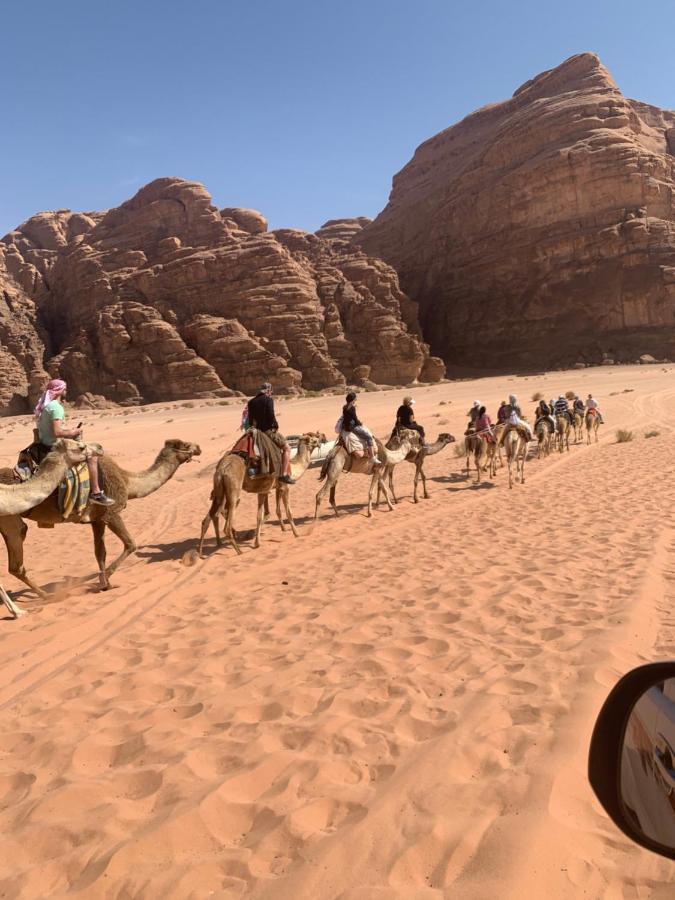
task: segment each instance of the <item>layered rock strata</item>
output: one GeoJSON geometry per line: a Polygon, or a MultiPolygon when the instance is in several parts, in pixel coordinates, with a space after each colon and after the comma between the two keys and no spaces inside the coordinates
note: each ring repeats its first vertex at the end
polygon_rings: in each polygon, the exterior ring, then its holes
{"type": "Polygon", "coordinates": [[[236,391],[251,392],[264,380],[271,380],[280,392],[345,386],[359,366],[369,366],[372,381],[403,385],[416,379],[437,380],[445,374],[442,362],[432,359],[420,336],[416,304],[402,293],[393,268],[348,244],[367,219],[343,221],[341,229],[328,222],[323,236],[290,230],[268,232],[265,217],[253,210],[227,208],[219,211],[202,185],[177,179],[159,179],[140,190],[130,201],[105,213],[41,212],[0,241],[0,375],[0,402],[17,406],[31,401],[48,372],[68,379],[71,395],[94,394],[121,403],[229,395],[236,391]]]}
{"type": "Polygon", "coordinates": [[[409,164],[395,178],[386,210],[351,239],[353,243],[391,264],[398,273],[403,290],[418,302],[420,323],[433,351],[458,366],[503,368],[559,365],[576,362],[631,361],[645,353],[675,359],[675,113],[625,98],[596,56],[585,52],[522,85],[509,100],[483,108],[419,146],[409,164]]]}

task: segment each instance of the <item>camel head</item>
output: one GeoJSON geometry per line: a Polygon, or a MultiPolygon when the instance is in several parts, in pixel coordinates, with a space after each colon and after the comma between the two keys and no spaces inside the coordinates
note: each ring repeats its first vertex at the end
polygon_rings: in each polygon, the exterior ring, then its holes
{"type": "Polygon", "coordinates": [[[328,442],[325,434],[318,432],[309,432],[303,434],[300,439],[300,442],[306,443],[310,453],[315,449],[321,446],[321,444],[328,442]]]}
{"type": "Polygon", "coordinates": [[[455,437],[449,433],[440,433],[438,436],[437,441],[445,446],[450,443],[452,443],[456,441],[455,437]]]}
{"type": "Polygon", "coordinates": [[[169,439],[165,441],[162,453],[170,456],[176,459],[181,465],[192,460],[192,458],[201,455],[201,448],[196,444],[190,442],[186,442],[179,439],[169,439]]]}
{"type": "Polygon", "coordinates": [[[406,441],[412,446],[418,446],[420,442],[420,438],[419,434],[416,430],[400,428],[398,433],[399,435],[399,440],[400,444],[406,441]]]}

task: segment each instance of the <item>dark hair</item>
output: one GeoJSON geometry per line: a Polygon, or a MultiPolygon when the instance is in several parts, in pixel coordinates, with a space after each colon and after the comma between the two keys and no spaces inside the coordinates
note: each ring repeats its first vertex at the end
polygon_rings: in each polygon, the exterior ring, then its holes
{"type": "Polygon", "coordinates": [[[482,417],[486,412],[486,408],[485,406],[481,406],[478,413],[479,417],[482,417]]]}
{"type": "Polygon", "coordinates": [[[352,392],[348,392],[346,396],[346,402],[349,403],[355,401],[356,397],[356,393],[352,392]]]}

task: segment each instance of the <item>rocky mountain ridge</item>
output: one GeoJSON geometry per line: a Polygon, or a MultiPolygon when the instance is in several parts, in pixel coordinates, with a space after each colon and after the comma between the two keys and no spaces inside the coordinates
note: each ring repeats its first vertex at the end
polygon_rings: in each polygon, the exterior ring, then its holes
{"type": "Polygon", "coordinates": [[[268,378],[281,393],[342,387],[346,384],[407,384],[415,380],[438,381],[444,374],[444,363],[432,357],[420,337],[416,304],[401,292],[395,272],[387,264],[351,246],[349,241],[368,219],[335,220],[315,234],[290,229],[268,232],[266,219],[257,211],[231,208],[217,210],[203,185],[172,177],[153,181],[120,207],[102,213],[44,212],[33,217],[0,240],[0,401],[11,411],[27,407],[48,375],[66,378],[72,398],[80,394],[98,395],[123,404],[250,393],[268,378]]]}
{"type": "Polygon", "coordinates": [[[452,365],[503,370],[600,362],[606,359],[629,362],[644,354],[675,359],[675,113],[625,98],[595,54],[583,53],[523,84],[509,100],[480,109],[421,145],[407,165],[394,178],[389,203],[380,215],[353,237],[353,243],[394,266],[404,291],[419,303],[421,325],[433,351],[452,365]]]}

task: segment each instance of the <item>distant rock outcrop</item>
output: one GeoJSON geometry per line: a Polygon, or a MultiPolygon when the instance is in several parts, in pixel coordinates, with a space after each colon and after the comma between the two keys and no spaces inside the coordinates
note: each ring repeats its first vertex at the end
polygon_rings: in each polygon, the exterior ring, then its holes
{"type": "Polygon", "coordinates": [[[20,407],[33,400],[48,372],[68,379],[71,397],[97,395],[122,403],[227,395],[254,390],[262,380],[271,380],[281,392],[344,386],[359,365],[369,365],[373,382],[402,385],[421,377],[437,381],[444,373],[443,363],[432,359],[420,336],[416,304],[402,293],[392,267],[350,246],[349,241],[367,220],[350,220],[351,226],[327,223],[321,236],[293,230],[267,232],[267,220],[257,211],[229,208],[218,211],[202,184],[167,177],[150,183],[120,207],[103,213],[40,212],[0,241],[0,402],[20,407]]]}
{"type": "Polygon", "coordinates": [[[586,52],[520,86],[510,100],[485,107],[420,146],[409,164],[395,177],[388,207],[352,239],[355,244],[395,266],[404,291],[419,303],[421,328],[433,351],[459,366],[505,368],[613,360],[634,361],[642,354],[675,359],[675,113],[624,98],[596,56],[586,52]]]}

